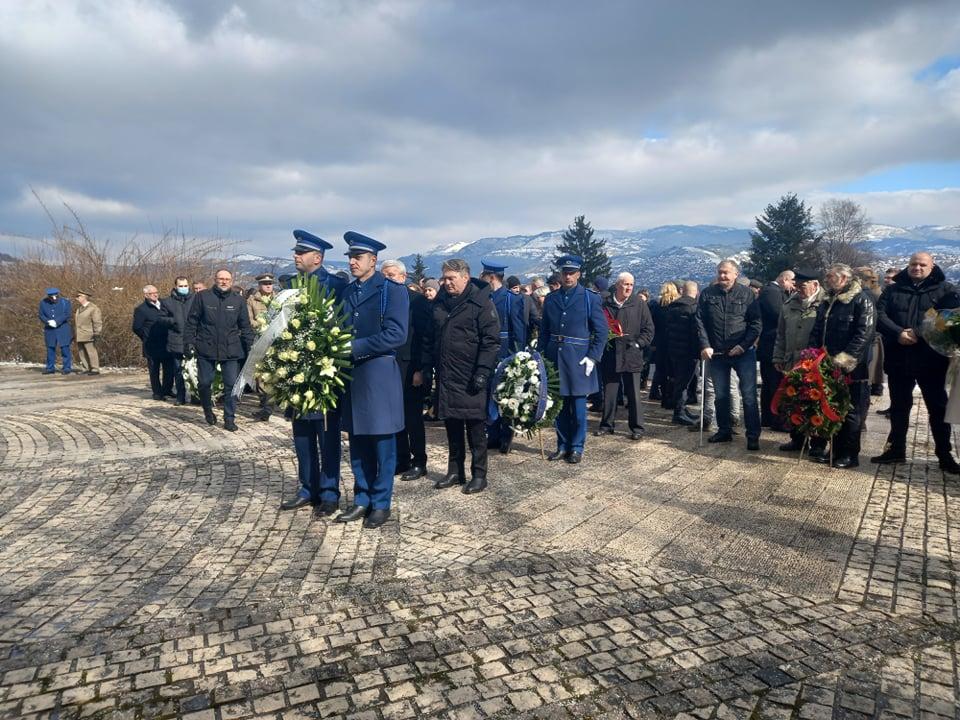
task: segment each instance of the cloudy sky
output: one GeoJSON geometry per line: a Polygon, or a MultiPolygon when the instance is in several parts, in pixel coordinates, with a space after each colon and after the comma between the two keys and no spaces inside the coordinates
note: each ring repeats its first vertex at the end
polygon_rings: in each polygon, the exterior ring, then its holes
{"type": "Polygon", "coordinates": [[[42,237],[51,228],[30,188],[59,215],[66,201],[97,237],[123,239],[173,228],[192,236],[224,235],[255,252],[286,255],[292,227],[304,227],[335,241],[349,228],[381,238],[395,255],[445,242],[560,228],[582,212],[599,228],[642,228],[671,223],[749,226],[764,206],[790,190],[815,205],[830,197],[851,197],[863,204],[874,221],[893,224],[960,224],[960,2],[948,1],[829,0],[619,1],[459,0],[16,0],[0,4],[0,233],[42,237]]]}

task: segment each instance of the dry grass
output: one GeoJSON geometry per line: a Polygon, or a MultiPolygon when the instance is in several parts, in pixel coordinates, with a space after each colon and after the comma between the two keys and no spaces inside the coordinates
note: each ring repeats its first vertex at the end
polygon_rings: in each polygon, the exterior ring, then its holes
{"type": "Polygon", "coordinates": [[[81,289],[90,291],[103,314],[104,327],[98,348],[102,365],[126,367],[142,365],[141,344],[131,330],[132,314],[136,305],[143,301],[142,288],[149,283],[158,287],[162,298],[168,294],[178,275],[204,280],[209,287],[214,269],[231,243],[220,239],[200,240],[166,232],[152,239],[132,238],[117,252],[106,242],[97,241],[89,235],[79,218],[68,206],[75,225],[55,226],[52,240],[40,241],[19,262],[0,265],[0,360],[40,362],[46,357],[42,326],[36,314],[45,287],[57,286],[76,308],[75,293],[81,289]]]}

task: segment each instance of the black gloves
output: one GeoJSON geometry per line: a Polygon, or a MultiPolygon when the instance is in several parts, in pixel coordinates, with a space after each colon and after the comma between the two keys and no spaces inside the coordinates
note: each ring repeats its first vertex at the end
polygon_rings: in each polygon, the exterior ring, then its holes
{"type": "Polygon", "coordinates": [[[468,386],[468,391],[473,394],[476,394],[482,391],[485,392],[487,388],[489,380],[489,376],[485,370],[478,370],[474,375],[468,386]]]}
{"type": "Polygon", "coordinates": [[[189,344],[184,346],[184,357],[188,359],[194,357],[196,353],[195,347],[189,344]]]}

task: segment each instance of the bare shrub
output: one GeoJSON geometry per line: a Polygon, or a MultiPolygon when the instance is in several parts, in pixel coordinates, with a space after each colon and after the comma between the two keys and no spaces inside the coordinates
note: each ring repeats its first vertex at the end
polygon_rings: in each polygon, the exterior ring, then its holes
{"type": "Polygon", "coordinates": [[[75,292],[85,289],[93,294],[92,302],[100,307],[103,317],[102,339],[98,346],[102,365],[125,367],[142,365],[141,343],[131,330],[133,309],[143,301],[142,288],[149,283],[158,287],[162,297],[169,293],[177,276],[203,280],[210,286],[214,265],[221,265],[230,243],[222,239],[196,239],[166,231],[151,239],[131,238],[117,251],[111,251],[110,243],[92,238],[75,212],[66,206],[75,224],[58,226],[41,201],[54,226],[53,238],[37,242],[19,262],[0,264],[0,360],[39,362],[46,358],[43,329],[36,313],[46,287],[58,287],[76,310],[75,292]]]}

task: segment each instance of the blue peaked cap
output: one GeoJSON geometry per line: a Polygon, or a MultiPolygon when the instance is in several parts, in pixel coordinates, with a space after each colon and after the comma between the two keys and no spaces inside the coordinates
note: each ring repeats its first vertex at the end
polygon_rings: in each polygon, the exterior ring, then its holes
{"type": "Polygon", "coordinates": [[[557,259],[557,266],[562,270],[568,269],[577,270],[581,270],[583,262],[582,257],[573,255],[564,255],[557,259]]]}
{"type": "Polygon", "coordinates": [[[343,239],[348,243],[348,249],[345,255],[350,255],[362,253],[369,253],[376,255],[381,251],[386,249],[386,245],[377,240],[353,231],[349,231],[344,234],[343,239]]]}
{"type": "Polygon", "coordinates": [[[45,294],[49,296],[50,295],[58,295],[60,294],[60,290],[58,288],[54,287],[49,287],[45,289],[45,294]]]}
{"type": "Polygon", "coordinates": [[[297,242],[295,246],[292,250],[324,252],[327,250],[332,249],[333,245],[325,240],[304,230],[297,229],[293,231],[293,235],[297,242]]]}
{"type": "Polygon", "coordinates": [[[486,273],[503,274],[507,266],[497,261],[489,261],[485,259],[481,259],[482,271],[486,273]]]}

